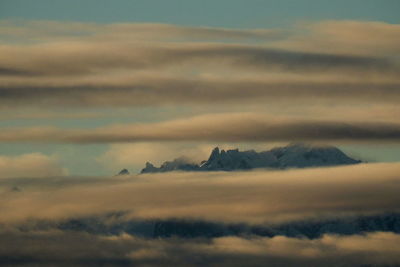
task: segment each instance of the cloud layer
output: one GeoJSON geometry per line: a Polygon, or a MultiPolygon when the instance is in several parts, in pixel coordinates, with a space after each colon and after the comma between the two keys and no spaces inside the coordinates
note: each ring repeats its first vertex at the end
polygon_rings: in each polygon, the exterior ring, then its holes
{"type": "Polygon", "coordinates": [[[302,141],[327,142],[331,141],[342,142],[383,141],[398,142],[400,138],[400,124],[396,123],[367,121],[363,122],[323,120],[315,120],[280,118],[254,113],[231,113],[227,114],[210,114],[155,123],[146,123],[111,125],[93,129],[65,129],[53,127],[5,128],[0,134],[0,142],[33,142],[56,143],[101,143],[124,142],[169,141],[196,141],[229,142],[241,142],[245,141],[256,142],[302,141]]]}
{"type": "MultiPolygon", "coordinates": [[[[141,163],[149,158],[160,160],[176,156],[178,151],[195,158],[201,154],[186,148],[187,142],[195,143],[200,150],[213,142],[223,143],[308,141],[319,142],[400,142],[399,100],[400,70],[400,25],[365,21],[326,21],[300,24],[284,29],[232,29],[132,23],[106,24],[46,21],[14,21],[2,20],[0,26],[0,108],[4,125],[22,125],[8,122],[9,115],[23,119],[40,117],[50,119],[42,126],[1,128],[0,143],[32,142],[77,144],[134,142],[134,144],[115,144],[97,161],[121,165],[141,163]],[[109,111],[104,109],[94,112],[67,114],[72,109],[103,108],[135,110],[140,122],[112,125],[92,123],[81,128],[57,122],[52,125],[50,120],[61,116],[51,111],[56,107],[62,108],[65,118],[100,117],[109,111]],[[174,116],[167,112],[153,122],[146,121],[145,106],[162,112],[177,106],[174,116]],[[181,116],[188,109],[191,114],[210,113],[198,116],[181,116]],[[96,129],[91,125],[105,125],[96,129]]],[[[229,236],[218,238],[186,239],[145,239],[126,234],[104,236],[75,231],[63,231],[51,226],[64,220],[117,213],[122,222],[162,220],[197,220],[221,224],[270,225],[328,219],[339,220],[355,216],[400,212],[400,163],[362,164],[352,166],[281,171],[259,170],[244,172],[170,173],[107,177],[68,177],[55,156],[33,153],[16,156],[0,156],[0,265],[97,266],[101,265],[236,266],[301,266],[400,266],[400,238],[398,234],[378,232],[347,236],[325,235],[315,239],[284,237],[229,236]],[[44,227],[36,230],[36,222],[44,227]]]]}
{"type": "Polygon", "coordinates": [[[21,221],[29,218],[44,219],[59,219],[77,216],[86,216],[118,211],[128,212],[127,218],[147,219],[186,218],[225,222],[267,223],[345,215],[369,214],[398,211],[399,195],[398,196],[400,164],[364,164],[342,167],[281,171],[268,171],[205,173],[177,173],[142,175],[127,177],[101,178],[77,178],[9,179],[2,181],[3,192],[1,193],[2,211],[0,222],[21,221]],[[21,192],[9,191],[14,186],[20,188],[21,192]],[[86,201],[82,203],[82,195],[86,201]]]}
{"type": "Polygon", "coordinates": [[[52,106],[157,106],[169,104],[237,103],[245,100],[258,103],[273,102],[284,99],[288,103],[295,103],[301,100],[309,103],[316,99],[340,101],[344,104],[369,102],[392,103],[400,99],[398,94],[400,66],[396,55],[398,43],[399,26],[376,22],[328,21],[300,26],[288,30],[262,29],[237,30],[233,29],[185,27],[157,24],[95,24],[34,21],[29,24],[25,22],[3,21],[0,25],[0,36],[5,36],[0,48],[0,105],[11,107],[18,105],[47,107],[52,106]],[[348,33],[350,29],[356,29],[358,37],[348,33]]]}
{"type": "Polygon", "coordinates": [[[0,263],[5,265],[26,264],[36,265],[79,266],[119,265],[152,266],[242,266],[246,265],[257,266],[265,266],[266,261],[271,266],[342,266],[346,267],[361,266],[397,266],[400,262],[399,252],[400,236],[396,234],[376,232],[365,235],[342,236],[326,235],[319,239],[313,240],[277,236],[273,238],[251,238],[229,237],[206,240],[155,239],[151,240],[142,239],[126,234],[118,236],[100,236],[81,233],[55,231],[39,232],[20,231],[16,230],[6,231],[0,231],[1,242],[8,245],[0,247],[0,263]]]}

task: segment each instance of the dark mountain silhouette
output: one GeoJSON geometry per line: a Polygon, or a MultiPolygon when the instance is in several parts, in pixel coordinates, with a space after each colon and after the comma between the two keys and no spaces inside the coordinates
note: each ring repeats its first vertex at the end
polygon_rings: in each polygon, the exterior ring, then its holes
{"type": "Polygon", "coordinates": [[[223,171],[248,170],[258,168],[272,168],[276,169],[297,168],[329,166],[344,165],[361,163],[361,161],[353,159],[348,156],[336,147],[330,146],[315,146],[304,144],[292,144],[284,147],[278,147],[268,151],[258,152],[253,150],[241,151],[237,149],[229,150],[221,150],[217,147],[213,149],[208,159],[202,162],[198,165],[191,162],[183,157],[164,162],[160,167],[156,167],[147,161],[145,168],[140,173],[153,173],[175,171],[223,171]]]}
{"type": "Polygon", "coordinates": [[[127,169],[123,169],[116,175],[129,175],[130,173],[127,169]]]}

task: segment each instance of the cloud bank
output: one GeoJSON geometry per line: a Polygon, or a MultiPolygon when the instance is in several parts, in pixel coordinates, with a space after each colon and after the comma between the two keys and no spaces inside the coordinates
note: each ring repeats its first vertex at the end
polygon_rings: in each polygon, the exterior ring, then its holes
{"type": "Polygon", "coordinates": [[[21,106],[37,106],[41,107],[58,106],[159,106],[185,103],[195,105],[210,103],[242,103],[243,99],[257,103],[275,103],[278,99],[290,103],[302,102],[313,103],[315,99],[339,101],[344,104],[355,103],[377,102],[382,104],[398,102],[400,64],[396,56],[399,45],[399,26],[376,22],[350,21],[327,21],[299,26],[287,30],[267,29],[251,29],[247,30],[192,27],[156,24],[101,24],[34,21],[30,22],[2,21],[0,25],[0,34],[4,39],[0,46],[0,105],[10,107],[21,106]],[[357,35],[351,34],[349,29],[356,29],[357,35]]]}
{"type": "Polygon", "coordinates": [[[362,236],[357,235],[347,236],[326,235],[319,239],[313,240],[277,236],[273,238],[251,238],[229,237],[206,240],[153,239],[149,240],[125,234],[118,236],[100,236],[81,233],[55,231],[39,232],[19,231],[0,231],[1,242],[8,245],[0,247],[0,263],[7,265],[26,264],[37,265],[80,266],[117,265],[154,266],[162,265],[175,266],[264,266],[267,261],[269,266],[365,266],[397,266],[400,262],[399,252],[400,234],[375,232],[362,236]]]}
{"type": "Polygon", "coordinates": [[[5,128],[0,134],[0,142],[32,142],[55,143],[102,143],[125,142],[168,141],[201,141],[224,142],[240,142],[247,141],[251,142],[308,141],[316,142],[321,141],[327,142],[331,141],[342,142],[383,141],[398,142],[400,138],[400,124],[368,121],[362,122],[322,120],[314,120],[282,118],[276,118],[266,115],[254,113],[229,113],[227,114],[209,114],[182,119],[171,120],[162,122],[113,125],[92,129],[65,129],[53,127],[47,127],[5,128]]]}
{"type": "Polygon", "coordinates": [[[282,171],[267,171],[204,173],[177,173],[142,175],[127,177],[101,178],[81,178],[77,177],[30,179],[3,179],[1,183],[3,190],[1,194],[2,210],[0,222],[24,221],[29,218],[36,219],[60,219],[81,216],[87,216],[119,211],[127,212],[127,218],[135,219],[161,219],[176,218],[200,219],[223,222],[270,223],[307,219],[390,212],[396,212],[399,208],[399,177],[400,165],[396,163],[379,164],[361,164],[353,166],[282,171]],[[16,185],[22,192],[15,192],[8,190],[16,185]],[[80,200],[83,195],[86,201],[80,200]]]}
{"type": "MultiPolygon", "coordinates": [[[[47,126],[1,128],[0,142],[33,142],[78,144],[135,142],[128,147],[117,143],[98,160],[123,165],[168,155],[175,156],[176,151],[169,151],[168,145],[173,145],[186,153],[185,142],[271,142],[304,141],[329,142],[398,142],[400,138],[399,110],[396,106],[400,99],[399,24],[362,21],[327,21],[300,24],[286,29],[232,29],[132,23],[104,24],[44,21],[2,21],[0,27],[0,110],[8,110],[15,118],[58,117],[50,110],[56,107],[78,109],[104,107],[108,108],[183,107],[225,106],[231,113],[212,114],[154,122],[112,125],[95,128],[67,128],[47,126]],[[269,113],[232,113],[272,105],[279,108],[269,113]],[[21,108],[42,110],[37,114],[22,115],[12,112],[21,108]],[[283,117],[283,113],[295,113],[296,117],[283,117]],[[161,145],[149,144],[156,141],[165,143],[161,145]]],[[[126,234],[106,236],[68,230],[63,231],[51,226],[65,220],[116,213],[123,214],[118,219],[127,222],[134,220],[195,220],[225,224],[270,225],[328,219],[344,219],[354,216],[399,212],[400,164],[360,164],[356,166],[280,171],[258,170],[247,172],[146,174],[123,177],[62,177],[67,174],[55,157],[34,153],[12,157],[0,155],[0,265],[97,266],[101,265],[240,266],[304,266],[400,266],[400,236],[394,233],[372,232],[361,235],[338,236],[330,234],[313,239],[286,237],[229,236],[218,238],[186,239],[146,239],[126,234]],[[42,223],[43,229],[34,229],[34,223],[42,223]]],[[[79,113],[76,117],[97,117],[96,113],[79,113]]]]}

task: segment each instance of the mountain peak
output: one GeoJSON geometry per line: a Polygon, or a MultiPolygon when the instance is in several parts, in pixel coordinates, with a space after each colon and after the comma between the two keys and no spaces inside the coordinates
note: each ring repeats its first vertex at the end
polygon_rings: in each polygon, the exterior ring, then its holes
{"type": "Polygon", "coordinates": [[[209,157],[208,161],[210,161],[214,159],[220,155],[220,152],[219,147],[215,147],[212,151],[209,157]]]}
{"type": "Polygon", "coordinates": [[[146,173],[176,171],[223,171],[246,170],[258,168],[273,168],[277,169],[296,168],[331,166],[351,164],[356,164],[362,162],[349,157],[338,148],[331,146],[325,146],[302,143],[292,143],[283,147],[277,147],[267,151],[257,152],[253,150],[239,151],[238,149],[220,150],[218,146],[213,149],[208,159],[199,165],[188,162],[183,156],[172,161],[166,161],[158,168],[150,163],[146,163],[146,167],[140,173],[146,173]]]}
{"type": "Polygon", "coordinates": [[[120,175],[129,175],[130,173],[127,169],[123,169],[117,174],[120,175]]]}

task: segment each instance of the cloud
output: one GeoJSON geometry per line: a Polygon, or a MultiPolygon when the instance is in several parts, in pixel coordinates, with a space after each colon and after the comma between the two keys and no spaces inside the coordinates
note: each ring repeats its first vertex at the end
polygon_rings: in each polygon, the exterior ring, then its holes
{"type": "Polygon", "coordinates": [[[400,25],[376,21],[335,20],[327,20],[323,21],[310,23],[301,23],[298,27],[306,30],[307,34],[293,34],[287,39],[279,43],[284,47],[291,48],[303,49],[307,51],[314,51],[358,54],[359,55],[373,54],[381,56],[392,56],[399,53],[400,33],[400,25]]]}
{"type": "Polygon", "coordinates": [[[0,20],[0,36],[3,36],[4,41],[10,40],[17,41],[27,40],[38,41],[52,41],[56,40],[61,41],[83,39],[86,41],[108,41],[110,38],[128,41],[162,41],[184,41],[193,40],[202,41],[206,40],[221,41],[235,41],[258,40],[260,41],[273,40],[284,38],[288,33],[287,31],[278,29],[237,29],[210,27],[192,27],[168,24],[152,23],[116,23],[108,24],[73,22],[67,22],[36,20],[0,20]]]}
{"type": "Polygon", "coordinates": [[[17,156],[0,156],[0,178],[27,177],[40,177],[59,176],[63,176],[67,174],[66,169],[62,168],[59,163],[55,156],[48,156],[38,153],[33,153],[29,154],[25,154],[17,156]]]}
{"type": "Polygon", "coordinates": [[[4,75],[5,76],[23,76],[27,75],[28,76],[32,74],[34,74],[29,72],[23,71],[7,68],[0,68],[0,76],[4,75]]]}
{"type": "Polygon", "coordinates": [[[248,30],[186,27],[158,24],[105,24],[46,22],[17,23],[12,21],[3,21],[0,25],[0,34],[28,39],[33,38],[36,42],[3,42],[0,46],[0,104],[12,107],[24,105],[45,107],[52,106],[158,106],[168,104],[192,104],[244,102],[273,103],[284,100],[289,105],[299,101],[313,103],[315,99],[331,100],[345,104],[370,102],[391,103],[399,100],[398,90],[400,65],[392,51],[400,43],[396,37],[398,26],[374,22],[327,21],[304,26],[308,34],[304,35],[304,29],[293,29],[282,31],[264,29],[248,30]],[[320,45],[320,49],[314,49],[313,44],[314,39],[327,42],[335,49],[323,49],[329,45],[320,45]],[[366,38],[352,38],[346,28],[357,29],[366,38]],[[361,54],[346,48],[351,47],[370,47],[361,54]],[[356,40],[366,40],[364,46],[358,44],[356,40]],[[236,40],[232,42],[223,41],[219,37],[236,40]],[[388,42],[375,49],[373,45],[388,42]],[[302,33],[293,34],[294,30],[302,33]]]}
{"type": "Polygon", "coordinates": [[[186,118],[152,123],[146,123],[111,125],[93,129],[63,129],[54,127],[6,128],[0,133],[0,142],[33,142],[56,143],[102,143],[125,142],[172,141],[182,142],[187,141],[232,142],[253,142],[308,141],[315,142],[322,141],[327,142],[332,141],[349,142],[380,141],[397,142],[400,137],[400,125],[396,123],[367,121],[363,122],[320,120],[313,120],[272,117],[264,114],[250,113],[226,113],[224,114],[209,114],[186,118]]]}
{"type": "Polygon", "coordinates": [[[21,20],[0,20],[0,35],[3,43],[65,42],[81,41],[88,42],[107,42],[114,40],[132,43],[143,42],[199,42],[199,41],[264,43],[271,47],[285,47],[296,50],[332,53],[366,55],[370,54],[381,55],[395,55],[398,51],[400,25],[377,21],[347,20],[327,20],[308,22],[301,22],[283,29],[235,29],[211,27],[189,27],[176,25],[153,23],[117,23],[107,24],[59,21],[21,20]]]}
{"type": "Polygon", "coordinates": [[[399,251],[396,247],[400,240],[400,236],[393,233],[385,233],[378,232],[360,236],[356,235],[350,236],[342,236],[326,235],[319,239],[314,240],[290,238],[279,236],[271,238],[252,238],[246,239],[238,237],[228,237],[215,239],[212,245],[206,248],[212,251],[224,252],[228,254],[240,254],[250,256],[276,257],[283,259],[291,259],[315,261],[325,261],[324,266],[334,264],[339,264],[343,266],[357,266],[365,264],[398,264],[400,258],[398,255],[399,251]]]}
{"type": "MultiPolygon", "coordinates": [[[[400,241],[400,235],[393,233],[375,232],[364,235],[338,236],[332,235],[324,235],[322,238],[313,240],[305,239],[300,239],[281,236],[277,236],[272,238],[252,238],[246,239],[238,237],[225,237],[215,239],[211,248],[217,250],[229,253],[235,253],[253,255],[271,255],[287,257],[312,258],[318,258],[326,256],[332,252],[331,256],[338,254],[355,253],[359,252],[369,254],[373,257],[377,256],[381,253],[391,254],[391,258],[400,252],[396,246],[400,241]]],[[[396,257],[398,262],[400,257],[396,257]]]]}
{"type": "Polygon", "coordinates": [[[396,163],[379,164],[363,164],[352,166],[281,171],[221,172],[168,173],[164,174],[135,175],[128,177],[98,178],[77,178],[8,179],[0,181],[3,188],[20,187],[20,193],[6,191],[1,194],[2,212],[0,216],[0,222],[24,221],[29,218],[54,220],[122,211],[126,211],[126,218],[137,219],[197,219],[211,221],[238,223],[273,223],[316,218],[316,219],[345,216],[391,212],[399,211],[399,177],[400,165],[396,163]],[[82,203],[82,195],[86,199],[82,203]]]}
{"type": "MultiPolygon", "coordinates": [[[[233,29],[198,27],[185,27],[161,24],[107,24],[41,21],[1,21],[0,26],[0,108],[10,111],[23,107],[45,109],[52,108],[121,107],[212,106],[241,111],[258,105],[279,107],[274,112],[210,114],[150,123],[112,125],[96,128],[61,128],[46,126],[1,129],[0,142],[85,143],[106,143],[135,142],[131,144],[114,144],[98,160],[113,167],[138,164],[149,159],[159,161],[184,154],[200,156],[209,143],[236,142],[315,141],[332,142],[399,142],[400,136],[397,105],[400,99],[399,86],[399,25],[378,22],[328,21],[300,25],[286,29],[233,29]],[[273,116],[284,113],[296,113],[296,117],[273,116]]],[[[222,223],[270,224],[329,218],[339,218],[399,211],[400,164],[396,163],[280,171],[257,170],[249,172],[179,173],[136,175],[125,177],[59,177],[67,174],[55,157],[38,154],[27,154],[14,157],[0,156],[0,264],[97,266],[101,265],[170,266],[265,266],[266,261],[271,266],[365,266],[400,265],[399,235],[392,233],[371,233],[347,236],[326,235],[313,240],[278,236],[272,238],[248,236],[207,239],[144,239],[126,234],[105,236],[58,230],[40,231],[18,228],[20,222],[28,224],[34,220],[56,223],[61,220],[123,211],[123,220],[150,220],[154,219],[203,220],[222,223]]],[[[51,118],[55,113],[42,112],[28,116],[51,118]]],[[[74,116],[74,118],[98,116],[94,112],[74,116]]]]}
{"type": "MultiPolygon", "coordinates": [[[[315,72],[315,73],[332,71],[345,73],[349,71],[385,73],[398,74],[399,68],[391,60],[372,56],[364,56],[342,55],[283,50],[243,44],[188,43],[180,44],[148,44],[148,46],[123,43],[78,43],[61,43],[26,46],[18,45],[9,46],[5,45],[0,46],[3,69],[12,66],[15,70],[28,71],[28,74],[35,73],[39,75],[81,75],[121,68],[131,70],[148,68],[157,69],[182,65],[187,68],[198,68],[202,65],[206,67],[211,65],[236,69],[260,70],[297,72],[304,73],[315,72]]],[[[22,71],[20,76],[25,76],[22,71]]],[[[7,75],[6,71],[3,75],[7,75]]]]}
{"type": "Polygon", "coordinates": [[[332,104],[341,105],[373,103],[383,105],[393,105],[399,101],[400,95],[397,90],[399,81],[386,81],[381,82],[372,80],[347,81],[341,77],[331,78],[326,81],[310,80],[288,77],[269,78],[267,74],[264,78],[255,77],[251,78],[231,77],[194,77],[178,75],[162,75],[149,73],[141,75],[129,74],[113,77],[106,75],[102,77],[98,75],[90,78],[86,78],[40,81],[30,79],[26,81],[19,79],[15,79],[11,82],[4,82],[4,86],[0,90],[0,101],[2,106],[14,107],[29,106],[36,106],[44,108],[59,106],[85,107],[134,107],[175,105],[186,106],[220,104],[231,105],[243,100],[245,105],[266,103],[273,104],[278,102],[289,107],[298,103],[303,103],[311,105],[332,104]]]}
{"type": "Polygon", "coordinates": [[[264,266],[267,261],[269,266],[342,266],[346,267],[363,266],[395,266],[400,263],[399,250],[400,238],[398,234],[377,232],[362,236],[339,236],[327,235],[319,239],[313,240],[283,237],[265,238],[245,238],[235,237],[217,238],[209,240],[153,239],[143,239],[125,234],[118,236],[105,237],[84,233],[53,231],[42,232],[20,231],[15,230],[9,231],[2,230],[0,234],[2,242],[8,245],[0,247],[0,263],[8,265],[16,264],[65,265],[84,266],[113,265],[160,266],[241,266],[247,265],[256,266],[264,266]]]}
{"type": "Polygon", "coordinates": [[[211,150],[216,145],[204,144],[191,144],[175,142],[171,143],[149,142],[139,142],[141,143],[125,144],[117,144],[111,145],[109,149],[103,154],[98,157],[97,161],[111,168],[124,168],[140,170],[148,161],[153,163],[159,165],[165,161],[174,159],[183,156],[190,161],[198,163],[207,158],[211,150]]]}

